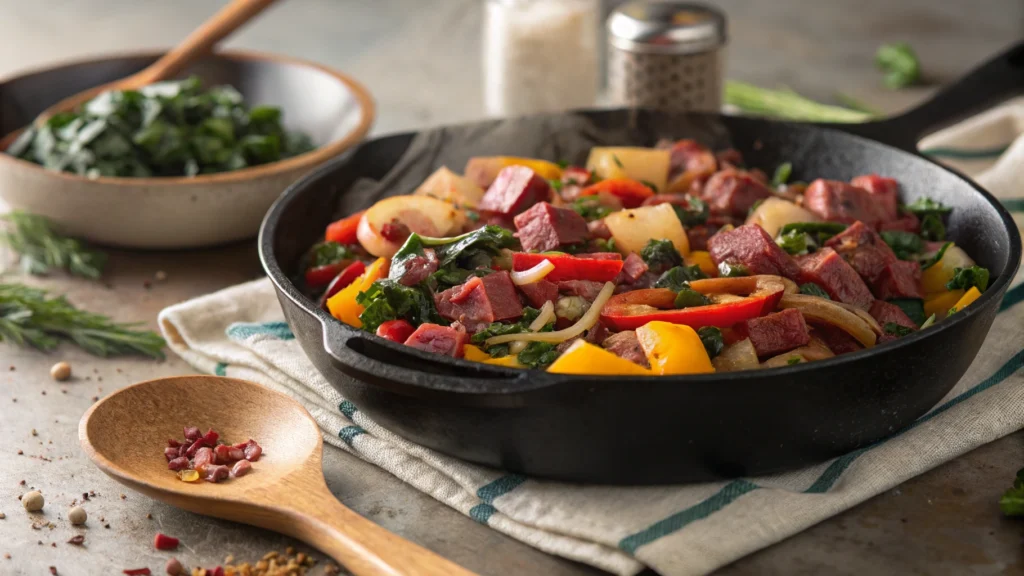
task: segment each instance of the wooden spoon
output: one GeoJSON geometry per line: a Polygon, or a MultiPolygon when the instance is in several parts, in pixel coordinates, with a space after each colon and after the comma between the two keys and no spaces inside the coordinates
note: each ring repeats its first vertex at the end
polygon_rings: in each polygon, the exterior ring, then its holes
{"type": "MultiPolygon", "coordinates": [[[[128,77],[87,90],[68,97],[48,108],[36,117],[34,124],[39,125],[55,114],[72,110],[106,91],[117,90],[137,90],[150,84],[172,78],[196,60],[209,53],[216,44],[246,23],[277,0],[233,0],[194,31],[181,43],[148,67],[128,77]]],[[[25,128],[22,128],[5,136],[0,142],[0,150],[6,149],[25,128]]]]}
{"type": "Polygon", "coordinates": [[[343,506],[329,491],[321,470],[322,438],[318,425],[299,403],[287,396],[247,381],[211,376],[179,376],[138,383],[118,391],[93,405],[80,421],[79,438],[85,453],[106,473],[123,484],[150,497],[196,513],[254,525],[293,536],[325,552],[356,575],[378,575],[472,576],[472,572],[393,534],[343,506]],[[265,450],[246,476],[217,483],[181,481],[168,467],[163,452],[169,438],[181,438],[184,425],[216,429],[223,438],[235,443],[255,439],[265,450]]]}

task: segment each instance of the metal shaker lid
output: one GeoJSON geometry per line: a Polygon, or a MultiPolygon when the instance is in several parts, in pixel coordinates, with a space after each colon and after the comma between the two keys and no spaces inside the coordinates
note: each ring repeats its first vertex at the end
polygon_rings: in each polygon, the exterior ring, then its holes
{"type": "Polygon", "coordinates": [[[707,5],[685,2],[641,0],[634,0],[617,7],[608,18],[607,25],[609,42],[615,47],[630,52],[680,54],[703,52],[717,48],[726,43],[726,20],[723,13],[707,5]]]}

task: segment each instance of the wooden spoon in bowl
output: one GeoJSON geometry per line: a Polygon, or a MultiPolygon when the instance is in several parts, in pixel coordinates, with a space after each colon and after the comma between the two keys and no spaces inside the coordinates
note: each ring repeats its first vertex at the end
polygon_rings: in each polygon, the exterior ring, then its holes
{"type": "MultiPolygon", "coordinates": [[[[103,92],[114,90],[136,90],[153,83],[172,78],[196,60],[209,53],[216,44],[246,23],[277,0],[233,0],[194,31],[181,43],[146,68],[128,77],[90,89],[68,97],[43,111],[33,122],[39,126],[47,119],[55,114],[73,110],[103,92]]],[[[5,150],[26,128],[21,128],[0,139],[0,150],[5,150]]]]}
{"type": "Polygon", "coordinates": [[[321,470],[322,438],[318,425],[299,403],[287,396],[247,381],[211,376],[181,376],[141,382],[118,391],[91,406],[80,422],[79,437],[85,453],[106,473],[127,486],[157,500],[194,512],[258,526],[293,536],[325,552],[358,576],[373,575],[474,576],[468,571],[430,551],[398,537],[345,507],[330,493],[321,470]],[[168,467],[163,452],[169,438],[180,438],[184,426],[214,428],[232,443],[255,439],[265,450],[247,475],[218,483],[181,481],[168,467]]]}

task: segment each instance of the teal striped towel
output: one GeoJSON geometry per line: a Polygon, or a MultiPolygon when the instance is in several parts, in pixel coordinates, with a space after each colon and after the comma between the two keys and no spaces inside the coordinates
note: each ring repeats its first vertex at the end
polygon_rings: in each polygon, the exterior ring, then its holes
{"type": "MultiPolygon", "coordinates": [[[[623,575],[635,574],[647,566],[666,576],[703,574],[783,539],[981,445],[1024,427],[1024,288],[1019,277],[1005,298],[988,340],[970,370],[942,402],[912,426],[881,442],[821,464],[785,474],[695,485],[647,487],[619,487],[576,485],[536,480],[459,461],[413,444],[380,427],[331,387],[307,360],[284,320],[269,280],[258,280],[167,308],[160,315],[160,325],[172,349],[199,371],[251,380],[291,395],[302,401],[323,429],[326,442],[372,463],[478,521],[542,550],[623,575]]],[[[940,156],[957,150],[968,163],[961,166],[1017,211],[1023,213],[1024,136],[1018,137],[1024,122],[1014,120],[1024,108],[1024,99],[929,138],[924,144],[940,156]],[[983,162],[967,152],[998,147],[1006,151],[983,162]]],[[[1009,478],[992,478],[992,482],[1009,483],[1009,478]]]]}

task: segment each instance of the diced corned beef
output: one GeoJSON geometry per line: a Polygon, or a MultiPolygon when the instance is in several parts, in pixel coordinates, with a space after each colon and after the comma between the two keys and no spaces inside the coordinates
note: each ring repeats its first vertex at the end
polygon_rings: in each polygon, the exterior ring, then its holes
{"type": "Polygon", "coordinates": [[[744,164],[744,160],[741,152],[732,148],[716,151],[715,156],[717,161],[721,169],[726,169],[730,168],[735,169],[741,168],[744,164]]]}
{"type": "Polygon", "coordinates": [[[199,439],[202,435],[200,429],[197,427],[184,427],[183,432],[185,439],[190,442],[194,442],[199,439]]]}
{"type": "Polygon", "coordinates": [[[880,223],[878,227],[880,231],[901,231],[910,232],[915,234],[920,232],[920,221],[917,216],[912,213],[905,213],[900,215],[897,219],[880,223]]]}
{"type": "MultiPolygon", "coordinates": [[[[900,307],[882,300],[876,300],[868,311],[883,328],[888,323],[894,323],[900,326],[912,329],[917,330],[918,326],[906,315],[900,307]]],[[[898,339],[897,335],[883,331],[878,340],[882,342],[898,339]]]]}
{"type": "Polygon", "coordinates": [[[698,225],[686,229],[690,248],[692,250],[698,250],[702,251],[707,250],[707,243],[709,238],[717,231],[716,227],[705,225],[698,225]]]}
{"type": "Polygon", "coordinates": [[[759,200],[772,196],[772,191],[750,173],[736,170],[724,170],[714,174],[704,186],[701,198],[708,204],[711,212],[717,214],[725,214],[741,218],[746,216],[750,208],[759,200]]]}
{"type": "Polygon", "coordinates": [[[650,368],[650,364],[640,344],[634,329],[617,333],[607,337],[602,343],[602,347],[622,358],[630,361],[646,368],[650,368]]]}
{"type": "Polygon", "coordinates": [[[898,260],[885,266],[871,287],[876,297],[883,300],[888,300],[900,298],[923,298],[920,287],[921,269],[919,262],[898,260]]]}
{"type": "Polygon", "coordinates": [[[563,200],[572,201],[576,199],[581,191],[588,183],[591,177],[591,172],[583,168],[576,166],[569,166],[563,170],[561,179],[562,187],[559,193],[563,200]]]}
{"type": "Polygon", "coordinates": [[[405,266],[405,272],[399,280],[400,283],[406,286],[413,286],[421,282],[426,279],[438,269],[438,261],[434,249],[426,248],[423,256],[417,255],[409,259],[405,266]]]}
{"type": "Polygon", "coordinates": [[[522,308],[514,285],[508,272],[503,270],[489,274],[483,277],[474,277],[465,283],[435,295],[435,304],[441,316],[461,323],[472,333],[479,331],[492,322],[519,318],[522,314],[522,308]]]}
{"type": "Polygon", "coordinates": [[[587,330],[582,337],[578,336],[565,341],[556,346],[556,350],[561,353],[567,349],[574,343],[581,338],[586,341],[600,346],[607,339],[610,334],[602,322],[598,321],[594,326],[587,330]]]}
{"type": "Polygon", "coordinates": [[[579,296],[589,301],[593,301],[604,286],[604,283],[600,282],[584,280],[565,280],[556,282],[559,292],[574,296],[579,296]]]}
{"type": "Polygon", "coordinates": [[[557,300],[558,296],[558,288],[556,284],[544,279],[542,279],[536,282],[519,286],[518,287],[532,307],[539,308],[549,301],[557,300]]]}
{"type": "Polygon", "coordinates": [[[867,310],[875,299],[868,287],[854,269],[837,253],[831,248],[826,247],[813,253],[799,257],[796,261],[801,270],[799,283],[811,282],[823,288],[833,300],[853,305],[867,310]]]}
{"type": "Polygon", "coordinates": [[[897,208],[899,183],[894,179],[883,177],[876,174],[869,174],[856,177],[850,181],[852,185],[866,190],[881,209],[880,213],[884,215],[883,222],[896,220],[898,216],[897,208]]]}
{"type": "Polygon", "coordinates": [[[888,219],[888,209],[880,203],[875,196],[866,190],[844,182],[821,179],[817,179],[810,184],[804,194],[804,207],[825,220],[851,223],[861,221],[873,228],[888,219]]]}
{"type": "Polygon", "coordinates": [[[612,236],[609,228],[602,218],[601,219],[588,222],[587,226],[589,234],[593,238],[608,239],[612,236]]]}
{"type": "Polygon", "coordinates": [[[745,333],[749,338],[759,357],[770,357],[807,344],[809,340],[809,331],[803,315],[799,310],[790,308],[764,316],[753,318],[744,322],[745,333]]]}
{"type": "Polygon", "coordinates": [[[550,196],[550,187],[547,181],[539,176],[530,169],[523,166],[509,166],[502,169],[493,183],[489,187],[478,205],[479,209],[501,214],[518,214],[538,202],[547,200],[550,196]]]}
{"type": "Polygon", "coordinates": [[[812,329],[815,335],[819,337],[828,347],[835,355],[852,352],[862,349],[863,347],[855,338],[842,329],[829,324],[815,324],[812,329]]]}
{"type": "Polygon", "coordinates": [[[779,275],[796,280],[801,270],[790,255],[780,248],[763,229],[755,224],[741,226],[729,231],[717,233],[708,240],[708,250],[716,266],[724,262],[732,264],[743,264],[751,274],[764,274],[779,275]]]}
{"type": "Polygon", "coordinates": [[[426,323],[419,326],[406,341],[405,345],[428,352],[460,358],[463,356],[463,348],[467,341],[467,332],[450,327],[426,323]]]}
{"type": "Polygon", "coordinates": [[[590,237],[586,220],[573,210],[558,208],[547,202],[539,202],[525,211],[514,217],[514,223],[518,231],[516,235],[519,239],[525,251],[545,251],[554,250],[564,244],[572,244],[585,241],[590,237]]]}
{"type": "Polygon", "coordinates": [[[643,276],[648,270],[648,266],[644,260],[635,253],[630,252],[624,261],[623,267],[615,281],[616,284],[633,284],[643,276]]]}
{"type": "Polygon", "coordinates": [[[847,229],[828,240],[825,245],[832,248],[842,256],[869,285],[875,281],[887,265],[898,260],[892,250],[873,229],[858,221],[850,225],[847,229]]]}

